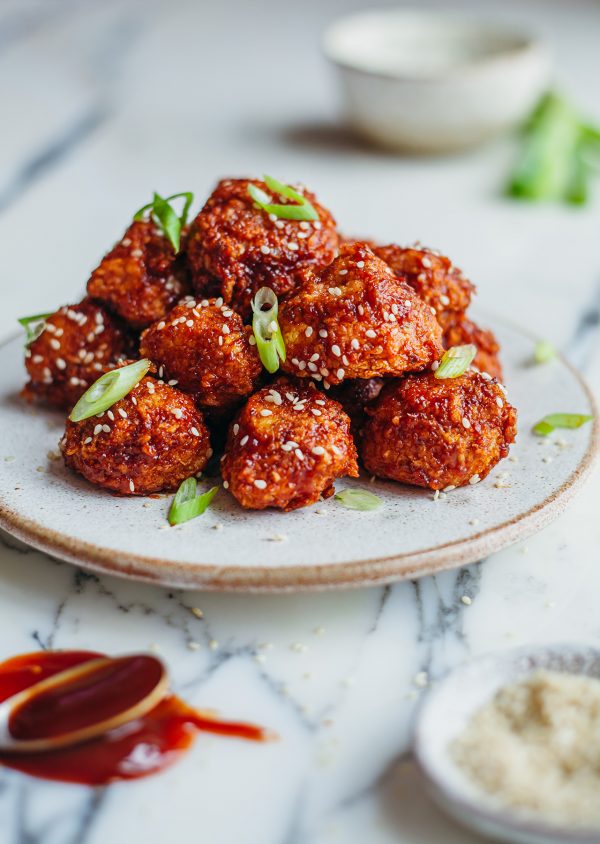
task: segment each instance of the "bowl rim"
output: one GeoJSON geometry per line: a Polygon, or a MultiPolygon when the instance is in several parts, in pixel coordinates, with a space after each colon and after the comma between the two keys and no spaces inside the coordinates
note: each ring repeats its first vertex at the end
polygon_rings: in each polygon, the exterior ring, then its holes
{"type": "Polygon", "coordinates": [[[363,10],[343,15],[332,20],[321,35],[321,50],[326,59],[340,69],[376,79],[421,85],[429,85],[445,81],[458,81],[486,71],[491,68],[506,67],[524,58],[534,57],[541,63],[547,64],[549,60],[548,49],[541,39],[530,30],[498,20],[450,9],[438,10],[434,9],[422,10],[415,7],[399,7],[363,10]],[[477,58],[446,68],[426,73],[394,72],[367,68],[343,55],[344,51],[337,48],[334,42],[343,28],[351,26],[357,28],[369,21],[379,20],[382,29],[393,20],[419,21],[424,25],[441,22],[463,27],[466,32],[474,35],[477,31],[490,36],[496,34],[515,39],[516,44],[512,47],[496,52],[490,52],[477,58]]]}
{"type": "MultiPolygon", "coordinates": [[[[509,807],[495,806],[492,801],[487,801],[482,791],[481,803],[465,789],[445,777],[435,765],[430,765],[430,756],[423,751],[429,745],[425,727],[426,717],[435,702],[440,689],[447,680],[491,661],[509,661],[513,663],[550,653],[560,653],[572,656],[584,656],[600,660],[600,647],[589,644],[564,641],[546,644],[527,645],[481,654],[451,669],[422,697],[414,716],[412,738],[413,755],[418,769],[433,795],[440,794],[447,811],[459,822],[470,829],[481,829],[464,819],[473,817],[487,826],[515,834],[526,834],[558,844],[568,841],[578,844],[598,844],[598,828],[582,827],[575,829],[537,819],[533,816],[520,816],[509,807]]],[[[562,671],[577,676],[586,676],[584,672],[562,671]]],[[[537,669],[532,667],[531,672],[537,669]]]]}

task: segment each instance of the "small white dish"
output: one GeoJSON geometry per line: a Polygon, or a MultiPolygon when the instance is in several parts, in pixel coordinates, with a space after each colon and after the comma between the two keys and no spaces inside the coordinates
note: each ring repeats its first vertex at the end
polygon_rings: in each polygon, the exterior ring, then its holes
{"type": "Polygon", "coordinates": [[[548,82],[549,59],[545,46],[529,35],[500,23],[479,21],[446,12],[390,9],[354,14],[337,20],[325,32],[323,46],[325,56],[338,67],[347,121],[353,130],[367,140],[389,149],[429,153],[452,151],[476,144],[518,124],[530,112],[548,82]]]}
{"type": "Polygon", "coordinates": [[[448,750],[451,743],[465,728],[471,716],[503,686],[516,682],[539,668],[600,678],[600,649],[572,644],[559,644],[517,649],[477,658],[451,672],[428,692],[417,714],[414,736],[414,754],[433,800],[448,814],[460,823],[492,839],[520,844],[564,844],[569,841],[578,844],[599,844],[600,830],[561,828],[530,816],[520,815],[496,804],[485,795],[460,771],[451,758],[448,750]]]}

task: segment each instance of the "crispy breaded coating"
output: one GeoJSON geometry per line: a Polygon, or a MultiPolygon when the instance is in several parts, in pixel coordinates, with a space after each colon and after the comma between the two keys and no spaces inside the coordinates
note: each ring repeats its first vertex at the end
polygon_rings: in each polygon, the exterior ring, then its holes
{"type": "Polygon", "coordinates": [[[445,322],[443,336],[443,341],[445,348],[461,345],[472,344],[476,346],[477,353],[472,365],[479,370],[486,373],[502,382],[503,378],[502,366],[499,357],[500,347],[496,338],[492,331],[482,328],[462,314],[447,314],[448,318],[445,322]]]}
{"type": "Polygon", "coordinates": [[[25,365],[30,378],[23,391],[24,396],[30,400],[38,400],[46,405],[60,409],[70,409],[91,384],[104,372],[112,368],[132,351],[133,343],[129,336],[103,308],[86,299],[80,303],[63,307],[46,319],[44,329],[39,337],[28,346],[25,357],[25,365]]]}
{"type": "Polygon", "coordinates": [[[363,379],[420,370],[437,360],[442,351],[440,326],[430,310],[407,285],[395,278],[390,268],[363,243],[343,244],[338,258],[318,276],[307,282],[303,288],[285,300],[281,307],[279,320],[287,351],[286,361],[282,366],[289,373],[323,382],[325,387],[353,378],[363,379]]]}
{"type": "Polygon", "coordinates": [[[446,311],[464,312],[469,306],[475,287],[449,259],[436,251],[422,247],[403,248],[395,244],[373,247],[373,251],[391,267],[397,277],[405,281],[424,302],[435,310],[436,314],[441,315],[446,311]]]}
{"type": "Polygon", "coordinates": [[[153,493],[175,491],[183,480],[200,472],[205,466],[212,453],[208,433],[201,411],[196,407],[192,397],[147,375],[133,390],[104,413],[76,423],[67,420],[65,433],[60,445],[66,465],[82,475],[91,483],[125,495],[147,495],[153,493]]]}
{"type": "Polygon", "coordinates": [[[251,327],[244,325],[239,315],[220,299],[200,300],[189,297],[171,311],[166,319],[152,325],[141,336],[140,355],[149,358],[157,365],[160,375],[183,391],[194,394],[200,406],[210,408],[224,408],[236,403],[251,393],[257,384],[262,368],[251,327]]]}
{"type": "Polygon", "coordinates": [[[336,478],[358,475],[355,446],[350,433],[350,421],[338,403],[325,396],[311,384],[280,378],[272,386],[262,389],[250,398],[231,427],[221,465],[223,478],[228,489],[243,507],[251,509],[278,508],[284,510],[292,510],[312,504],[333,494],[333,484],[336,478]]]}
{"type": "Polygon", "coordinates": [[[123,237],[105,257],[92,273],[87,285],[88,295],[102,304],[125,320],[132,328],[140,330],[163,318],[189,288],[187,281],[183,255],[176,256],[170,242],[152,220],[133,221],[123,237]]]}
{"type": "Polygon", "coordinates": [[[302,284],[311,270],[318,270],[330,263],[337,253],[339,242],[335,221],[330,213],[306,190],[299,188],[313,205],[320,218],[316,221],[302,221],[279,219],[257,207],[248,193],[250,183],[273,195],[265,183],[259,180],[227,179],[219,183],[191,225],[187,245],[187,253],[194,289],[201,295],[220,295],[246,319],[250,313],[250,301],[261,286],[269,286],[279,296],[289,293],[302,284]]]}
{"type": "Polygon", "coordinates": [[[469,371],[455,379],[436,379],[433,373],[410,375],[386,385],[377,401],[366,410],[369,418],[363,429],[361,457],[367,470],[378,477],[392,479],[403,483],[440,490],[476,483],[483,479],[500,460],[506,457],[516,434],[516,411],[508,402],[501,386],[487,375],[469,371]]]}

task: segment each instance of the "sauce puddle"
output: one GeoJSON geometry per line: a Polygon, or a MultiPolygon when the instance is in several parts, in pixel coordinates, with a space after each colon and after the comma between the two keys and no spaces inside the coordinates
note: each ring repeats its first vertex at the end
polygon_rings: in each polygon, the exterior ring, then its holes
{"type": "MultiPolygon", "coordinates": [[[[115,781],[139,778],[155,773],[174,763],[192,744],[199,731],[263,742],[273,738],[272,732],[251,724],[223,721],[196,710],[174,695],[168,694],[149,712],[84,743],[42,752],[20,753],[0,751],[0,764],[30,775],[47,779],[96,786],[115,781]]],[[[90,651],[50,651],[19,655],[0,664],[0,702],[57,673],[106,655],[90,651]]],[[[99,696],[91,685],[84,702],[89,721],[93,721],[97,710],[97,722],[103,718],[106,701],[106,687],[99,696]]],[[[110,690],[111,706],[116,707],[121,703],[126,708],[131,689],[130,678],[116,682],[110,690]]],[[[68,684],[56,692],[48,702],[57,713],[63,711],[74,691],[68,684]]],[[[38,726],[32,717],[29,722],[23,721],[19,729],[23,739],[36,733],[38,726]]],[[[140,659],[136,680],[140,684],[145,681],[146,662],[140,659]]],[[[63,715],[62,730],[74,728],[63,715]]]]}

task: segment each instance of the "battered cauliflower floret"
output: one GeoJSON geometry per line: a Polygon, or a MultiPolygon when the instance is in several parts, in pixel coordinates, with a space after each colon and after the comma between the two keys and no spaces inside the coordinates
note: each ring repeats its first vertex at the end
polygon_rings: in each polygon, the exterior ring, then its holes
{"type": "Polygon", "coordinates": [[[392,479],[402,483],[442,490],[476,483],[485,478],[494,466],[507,455],[516,435],[516,411],[507,401],[503,390],[497,382],[485,374],[470,371],[453,379],[437,379],[432,372],[412,375],[386,385],[377,401],[366,410],[369,418],[363,430],[361,457],[367,470],[378,477],[392,479]]]}
{"type": "Polygon", "coordinates": [[[124,236],[102,260],[100,264],[92,273],[87,285],[88,295],[118,315],[134,328],[139,330],[164,317],[188,289],[183,256],[176,256],[172,245],[152,220],[133,221],[124,236]]]}
{"type": "Polygon", "coordinates": [[[65,433],[60,445],[66,465],[82,475],[92,483],[121,494],[147,495],[153,493],[175,491],[184,479],[196,475],[204,468],[212,453],[208,432],[202,416],[191,397],[168,385],[147,376],[126,396],[105,412],[80,422],[67,421],[65,433]]]}
{"type": "Polygon", "coordinates": [[[225,485],[242,506],[249,509],[277,508],[288,511],[312,504],[333,494],[335,478],[358,475],[356,451],[350,432],[350,421],[338,403],[326,397],[312,385],[282,378],[251,396],[230,429],[225,452],[222,461],[222,473],[225,485]]]}
{"type": "Polygon", "coordinates": [[[470,303],[475,287],[449,259],[433,250],[419,247],[404,248],[393,244],[373,248],[374,252],[391,267],[397,277],[405,281],[424,302],[435,310],[436,314],[442,319],[445,311],[464,312],[470,303]]]}
{"type": "MultiPolygon", "coordinates": [[[[202,295],[220,295],[245,318],[249,317],[251,300],[260,287],[269,286],[279,296],[289,293],[303,283],[309,271],[318,270],[331,262],[337,253],[339,242],[335,221],[329,211],[319,204],[313,194],[300,189],[318,213],[318,221],[300,221],[279,219],[257,207],[248,193],[248,186],[252,184],[273,196],[272,192],[261,180],[227,179],[219,183],[191,225],[187,247],[187,257],[195,290],[202,295]]],[[[281,203],[281,197],[274,197],[275,203],[281,203]]]]}
{"type": "Polygon", "coordinates": [[[448,314],[443,333],[443,341],[445,348],[461,345],[472,344],[478,349],[472,365],[502,382],[503,378],[502,366],[499,357],[500,347],[492,331],[482,328],[462,314],[448,314]]]}
{"type": "Polygon", "coordinates": [[[244,325],[239,315],[220,299],[198,301],[191,296],[171,311],[167,318],[151,326],[141,336],[140,355],[151,359],[159,368],[159,374],[169,382],[176,383],[179,389],[195,395],[199,405],[208,408],[223,408],[239,402],[255,388],[262,369],[251,328],[244,325]]]}
{"type": "Polygon", "coordinates": [[[384,378],[371,378],[366,380],[358,379],[350,379],[331,389],[330,397],[340,402],[344,410],[351,419],[352,431],[357,442],[366,418],[366,408],[377,399],[385,383],[384,378]]]}
{"type": "Polygon", "coordinates": [[[26,350],[25,365],[30,379],[23,391],[24,396],[30,400],[36,399],[52,407],[60,409],[70,409],[91,384],[104,372],[112,368],[132,351],[132,341],[105,310],[88,299],[78,304],[63,307],[45,320],[45,326],[40,336],[31,343],[26,350]]]}
{"type": "Polygon", "coordinates": [[[339,257],[318,276],[313,278],[281,305],[279,321],[288,353],[283,367],[287,372],[321,381],[326,388],[348,379],[364,379],[421,370],[437,360],[442,353],[441,328],[430,310],[409,286],[395,278],[390,268],[363,243],[342,245],[339,257]]]}

